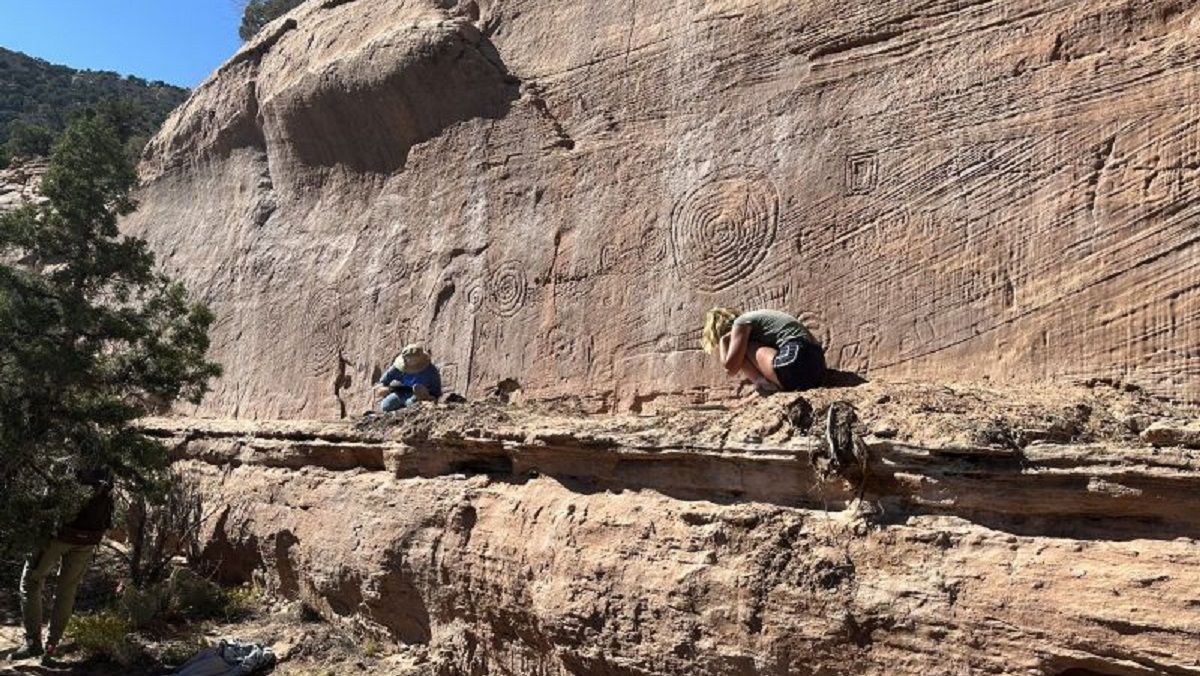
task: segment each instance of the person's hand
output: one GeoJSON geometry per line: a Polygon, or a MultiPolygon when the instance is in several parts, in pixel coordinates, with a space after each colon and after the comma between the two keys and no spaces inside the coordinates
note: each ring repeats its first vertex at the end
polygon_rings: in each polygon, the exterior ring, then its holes
{"type": "Polygon", "coordinates": [[[413,386],[413,394],[418,401],[428,401],[433,399],[427,386],[423,384],[417,384],[413,386]]]}

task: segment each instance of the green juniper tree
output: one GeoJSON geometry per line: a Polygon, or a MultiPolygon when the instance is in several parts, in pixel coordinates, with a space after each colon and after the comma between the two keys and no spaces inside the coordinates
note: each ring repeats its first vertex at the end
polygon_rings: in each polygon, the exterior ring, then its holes
{"type": "Polygon", "coordinates": [[[169,460],[164,445],[140,432],[134,421],[182,399],[197,403],[220,368],[206,359],[212,316],[205,306],[189,302],[184,288],[157,271],[145,241],[119,235],[116,220],[136,208],[130,194],[136,175],[114,128],[101,116],[76,119],[56,143],[41,191],[49,202],[0,216],[0,486],[0,554],[27,552],[77,508],[83,490],[71,479],[76,468],[108,466],[124,484],[144,493],[162,487],[169,460]]]}
{"type": "Polygon", "coordinates": [[[27,157],[34,156],[43,157],[47,155],[54,140],[54,133],[44,126],[16,121],[9,126],[9,134],[5,149],[7,157],[27,157]]]}

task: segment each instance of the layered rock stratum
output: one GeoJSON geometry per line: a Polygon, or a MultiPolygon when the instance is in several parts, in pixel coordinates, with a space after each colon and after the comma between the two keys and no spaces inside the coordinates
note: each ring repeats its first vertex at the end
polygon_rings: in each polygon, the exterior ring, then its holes
{"type": "Polygon", "coordinates": [[[227,373],[199,415],[321,419],[366,408],[368,383],[406,340],[430,343],[451,388],[475,396],[501,379],[515,378],[534,396],[589,393],[601,407],[624,411],[669,394],[712,399],[728,393],[724,379],[698,349],[700,312],[712,305],[781,308],[802,316],[825,342],[833,366],[873,376],[1020,382],[1097,377],[1120,379],[1179,402],[1200,401],[1200,265],[1196,231],[1199,149],[1196,120],[1199,8],[1181,0],[908,0],[833,2],[778,0],[312,0],[269,26],[202,84],[146,150],[141,208],[125,226],[151,240],[166,262],[211,302],[218,315],[215,354],[227,373]]]}
{"type": "Polygon", "coordinates": [[[45,160],[37,159],[19,159],[11,162],[10,166],[0,170],[0,213],[16,209],[22,206],[39,202],[44,199],[40,194],[40,188],[42,179],[48,169],[48,164],[45,160]]]}
{"type": "Polygon", "coordinates": [[[558,408],[480,403],[437,406],[350,423],[158,420],[146,427],[172,444],[178,466],[199,484],[208,520],[203,557],[229,583],[254,579],[280,596],[303,600],[334,623],[400,646],[421,665],[397,674],[623,675],[982,674],[1105,675],[1200,674],[1200,511],[1200,439],[1176,410],[1102,384],[1090,389],[1025,392],[984,388],[875,384],[849,389],[776,397],[733,411],[703,405],[655,415],[585,416],[558,408]],[[825,415],[835,398],[854,404],[860,418],[850,435],[861,443],[862,462],[833,471],[825,415]]]}

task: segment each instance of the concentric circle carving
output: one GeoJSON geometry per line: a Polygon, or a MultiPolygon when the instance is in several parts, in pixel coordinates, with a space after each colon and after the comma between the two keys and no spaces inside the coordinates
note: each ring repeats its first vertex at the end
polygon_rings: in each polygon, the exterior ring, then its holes
{"type": "Polygon", "coordinates": [[[477,310],[483,306],[486,300],[486,296],[487,292],[483,284],[476,284],[467,290],[466,299],[469,307],[473,310],[477,310]]]}
{"type": "Polygon", "coordinates": [[[769,179],[759,173],[725,171],[707,177],[677,204],[672,215],[672,240],[675,263],[680,272],[700,290],[712,292],[728,288],[745,278],[764,260],[774,241],[777,228],[779,205],[778,192],[769,179]]]}
{"type": "Polygon", "coordinates": [[[492,271],[488,279],[487,296],[497,314],[508,318],[518,313],[524,305],[528,291],[528,285],[524,267],[518,261],[508,261],[501,264],[492,271]]]}

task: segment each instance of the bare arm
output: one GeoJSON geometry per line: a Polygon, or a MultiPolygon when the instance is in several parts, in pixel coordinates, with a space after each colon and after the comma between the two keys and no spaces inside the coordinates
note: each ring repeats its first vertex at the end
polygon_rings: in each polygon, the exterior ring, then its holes
{"type": "Polygon", "coordinates": [[[734,325],[730,333],[723,337],[720,342],[720,355],[722,364],[729,376],[737,376],[746,357],[746,352],[749,345],[750,325],[741,325],[734,325]]]}

